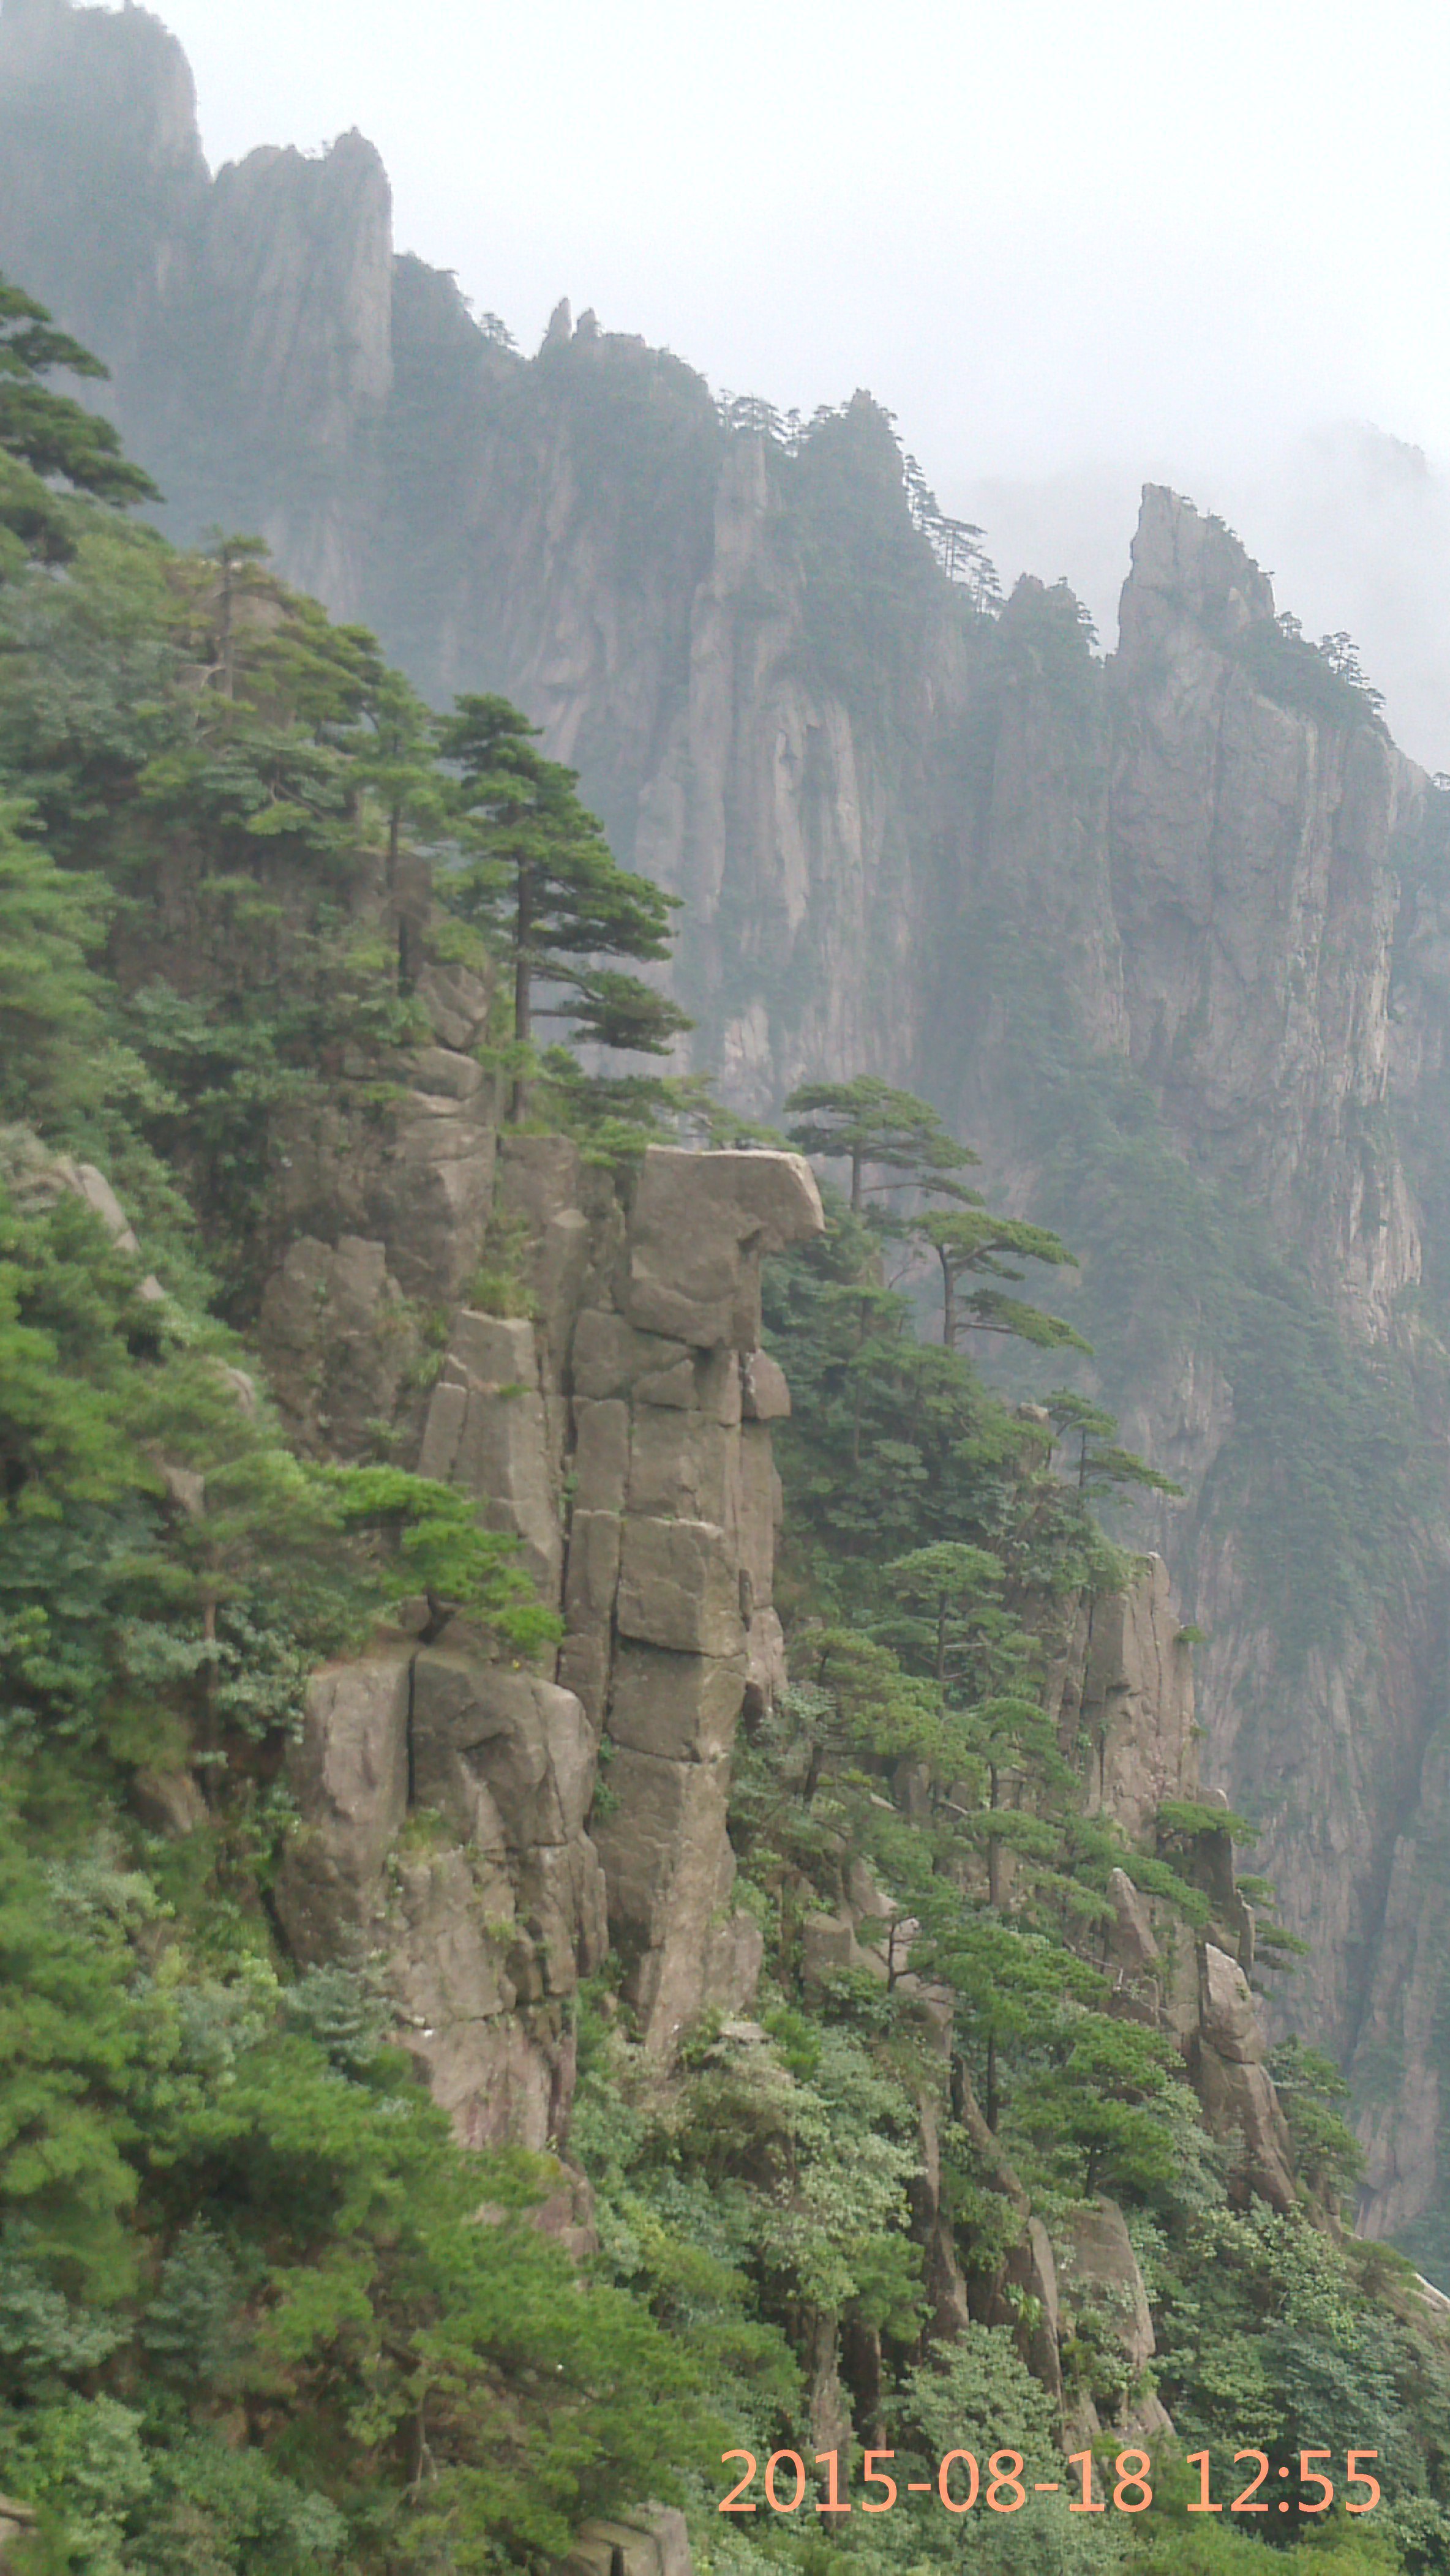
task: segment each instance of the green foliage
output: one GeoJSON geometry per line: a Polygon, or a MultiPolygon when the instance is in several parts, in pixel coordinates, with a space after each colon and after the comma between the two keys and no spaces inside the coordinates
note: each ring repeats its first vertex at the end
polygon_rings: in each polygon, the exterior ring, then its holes
{"type": "Polygon", "coordinates": [[[1229,639],[1227,648],[1256,688],[1275,701],[1341,731],[1366,724],[1383,735],[1383,696],[1365,680],[1352,639],[1344,633],[1324,637],[1316,645],[1303,635],[1298,619],[1283,611],[1274,619],[1256,619],[1229,639]]]}
{"type": "Polygon", "coordinates": [[[865,1196],[891,1189],[919,1189],[960,1197],[966,1194],[952,1176],[979,1161],[972,1150],[953,1139],[929,1105],[873,1076],[859,1076],[845,1083],[809,1083],[798,1087],[786,1102],[791,1142],[801,1151],[830,1160],[845,1160],[850,1166],[850,1205],[853,1216],[863,1214],[865,1196]],[[893,1176],[866,1182],[867,1170],[893,1176]]]}
{"type": "Polygon", "coordinates": [[[1337,2209],[1361,2179],[1365,2163],[1364,2152],[1340,2109],[1350,2100],[1350,2086],[1333,2060],[1291,2036],[1271,2051],[1270,2070],[1288,2123],[1298,2170],[1323,2205],[1337,2209]]]}
{"type": "MultiPolygon", "coordinates": [[[[721,2450],[811,2445],[812,2383],[839,2352],[857,2422],[917,2458],[1011,2441],[1052,2475],[1053,2424],[1022,2356],[1035,2319],[938,2336],[942,2230],[984,2304],[1024,2219],[1105,2187],[1129,2210],[1156,2298],[1165,2389],[1187,2430],[1379,2441],[1397,2482],[1392,2546],[1408,2568],[1443,2570],[1447,2393],[1400,2276],[1292,2221],[1234,2208],[1171,2049],[1114,2007],[1107,1881],[1125,1856],[1171,1944],[1204,1922],[1189,1810],[1165,1811],[1163,1854],[1135,1854],[1082,1803],[1072,1730],[1049,1715],[1048,1677],[1083,1599],[1124,1573],[1089,1509],[1102,1487],[1163,1483],[1084,1397],[1014,1413],[954,1345],[968,1326],[1053,1348],[1080,1337],[1001,1287],[1072,1258],[1058,1236],[988,1212],[961,1179],[975,1158],[923,1103],[876,1081],[812,1087],[795,1099],[799,1140],[851,1164],[854,1204],[773,1272],[766,1309],[796,1400],[779,1445],[791,1512],[779,1587],[796,1680],[741,1753],[732,1815],[741,1897],[766,1947],[759,2024],[707,2016],[670,2070],[638,2048],[606,1975],[582,2004],[574,2154],[594,2180],[601,2252],[581,2270],[535,2219],[562,2179],[552,2160],[465,2152],[389,2034],[388,1998],[368,1967],[288,1967],[271,1889],[294,1821],[280,1766],[312,1671],[407,1598],[434,1631],[461,1609],[514,1658],[549,1647],[559,1627],[465,1495],[383,1464],[341,1469],[294,1455],[239,1341],[279,1251],[278,1178],[342,1103],[381,1122],[425,1021],[416,997],[426,960],[513,965],[515,1020],[484,1066],[606,1164],[658,1134],[753,1139],[696,1081],[592,1073],[532,1041],[541,988],[586,1041],[663,1052],[680,1015],[611,960],[663,961],[669,899],[615,867],[601,830],[504,701],[466,698],[440,729],[366,636],[284,589],[255,539],[223,531],[195,558],[129,528],[110,506],[141,493],[108,433],[38,381],[79,356],[13,296],[0,311],[0,1118],[0,1355],[0,2482],[37,2506],[36,2563],[86,2576],[535,2569],[562,2553],[582,2516],[681,2494],[723,2562],[820,2564],[819,2539],[715,2532],[721,2450]],[[944,1270],[945,1341],[928,1346],[884,1273],[892,1191],[950,1204],[915,1227],[944,1270]],[[154,1773],[188,1775],[192,1830],[150,1834],[154,1773]],[[104,1175],[146,1248],[109,1231],[104,1175]],[[429,911],[440,863],[453,915],[429,911]]],[[[868,494],[827,604],[864,579],[878,627],[950,617],[966,643],[1096,704],[1097,666],[1067,595],[1019,596],[998,629],[942,580],[884,417],[855,403],[770,457],[803,561],[822,545],[831,493],[868,494]]],[[[868,2569],[1094,2570],[1152,2550],[1157,2533],[1086,2530],[1046,2504],[1039,2519],[847,2528],[833,2546],[868,2569]]],[[[596,348],[550,357],[587,436],[604,437],[590,370],[617,367],[660,472],[709,481],[724,432],[684,371],[596,348]]],[[[1332,2071],[1298,2053],[1282,2065],[1306,2176],[1327,2201],[1351,2178],[1332,2071]]],[[[499,1226],[471,1292],[500,1312],[526,1306],[524,1242],[499,1226]]],[[[1074,2367],[1116,2401],[1122,2356],[1080,2316],[1074,2367]]],[[[860,619],[812,647],[870,698],[860,619]]],[[[1340,2526],[1314,2545],[1350,2568],[1363,2537],[1340,2526]]],[[[415,1808],[404,1852],[433,1849],[439,1820],[415,1808]]],[[[636,556],[656,542],[647,489],[631,521],[636,556]]]]}
{"type": "Polygon", "coordinates": [[[72,492],[121,506],[159,497],[148,476],[125,459],[113,424],[47,387],[43,379],[59,370],[94,381],[108,372],[94,356],[54,326],[46,309],[0,276],[0,530],[10,537],[12,553],[0,556],[0,578],[9,577],[31,556],[51,565],[69,561],[75,552],[74,517],[56,493],[72,492]]]}
{"type": "MultiPolygon", "coordinates": [[[[1450,2393],[1443,2354],[1416,2340],[1385,2307],[1364,2299],[1348,2252],[1296,2213],[1282,2217],[1257,2204],[1244,2211],[1210,2208],[1188,2222],[1150,2268],[1150,2284],[1161,2325],[1157,2379],[1186,2449],[1207,2443],[1218,2453],[1245,2446],[1264,2449],[1275,2462],[1295,2461],[1301,2449],[1330,2442],[1340,2454],[1351,2448],[1378,2450],[1378,2473],[1387,2499],[1402,2503],[1430,2495],[1443,2475],[1445,2409],[1450,2393]]],[[[1287,2500],[1297,2502],[1297,2483],[1290,2480],[1287,2500]]]]}
{"type": "Polygon", "coordinates": [[[1061,958],[1009,904],[981,915],[972,988],[961,1004],[967,1014],[993,1000],[1013,1032],[999,1071],[1039,1173],[1038,1208],[1079,1254],[1083,1271],[1078,1320],[1093,1343],[1106,1403],[1122,1403],[1188,1345],[1212,1359],[1235,1390],[1234,1422],[1209,1485],[1191,1503],[1196,1525],[1211,1533],[1232,1523],[1252,1609],[1276,1637],[1286,1687],[1307,1655],[1350,1633],[1373,1637],[1384,1599],[1415,1538],[1429,1490],[1428,1457],[1410,1373],[1402,1361],[1351,1342],[1323,1307],[1292,1248],[1271,1240],[1260,1211],[1211,1177],[1189,1170],[1146,1086],[1126,1066],[1097,1057],[1078,1036],[1061,958]]]}
{"type": "Polygon", "coordinates": [[[587,2284],[533,2214],[558,2177],[550,2160],[468,2154],[386,2035],[393,2017],[370,1978],[333,1965],[289,1981],[268,1904],[293,1814],[278,1772],[314,1668],[361,1645],[398,1599],[424,1597],[438,1623],[462,1609],[514,1657],[551,1645],[560,1624],[464,1493],[391,1468],[303,1461],[286,1444],[253,1360],[212,1312],[201,1238],[243,1322],[278,1251],[267,1220],[285,1124],[353,1084],[386,1096],[402,1050],[426,1033],[408,992],[427,934],[425,831],[445,802],[428,726],[369,638],[283,590],[255,541],[221,534],[206,558],[179,558],[94,505],[144,488],[65,410],[51,417],[4,394],[7,371],[59,360],[39,315],[0,301],[0,445],[10,478],[54,471],[32,573],[6,556],[0,606],[0,1118],[0,1208],[0,2217],[0,2484],[37,2508],[36,2564],[80,2575],[306,2576],[325,2567],[495,2569],[557,2556],[587,2507],[625,2506],[723,2447],[693,2364],[630,2291],[587,2284]],[[171,1840],[142,1830],[144,1774],[189,1775],[193,1827],[171,1840]],[[147,1248],[115,1226],[112,1181],[147,1248]]]}
{"type": "Polygon", "coordinates": [[[1069,1324],[985,1283],[960,1293],[963,1280],[1022,1279],[1026,1274],[1014,1264],[1028,1259],[1052,1267],[1075,1266],[1075,1258],[1051,1231],[1019,1220],[1010,1220],[977,1206],[927,1214],[912,1230],[938,1256],[943,1292],[943,1345],[955,1349],[962,1330],[977,1330],[1008,1334],[1043,1348],[1071,1347],[1089,1354],[1091,1347],[1069,1324]]]}
{"type": "Polygon", "coordinates": [[[62,873],[42,846],[23,837],[24,808],[0,806],[0,1119],[54,1118],[62,1102],[89,1088],[90,1054],[102,1026],[98,980],[87,960],[101,942],[109,901],[101,880],[62,873]]]}
{"type": "MultiPolygon", "coordinates": [[[[669,914],[678,902],[649,881],[618,868],[599,822],[583,808],[576,794],[577,775],[534,749],[535,728],[502,697],[465,695],[438,732],[442,754],[457,775],[451,810],[460,862],[442,883],[445,898],[461,918],[485,932],[508,962],[513,988],[513,1035],[519,1046],[531,1044],[535,1017],[565,1017],[576,1040],[661,1055],[690,1023],[668,997],[640,979],[599,961],[614,957],[661,963],[669,954],[669,914]],[[539,982],[563,998],[541,1006],[534,995],[539,982]]],[[[522,1115],[528,1086],[521,1072],[514,1088],[514,1115],[522,1115]]]]}

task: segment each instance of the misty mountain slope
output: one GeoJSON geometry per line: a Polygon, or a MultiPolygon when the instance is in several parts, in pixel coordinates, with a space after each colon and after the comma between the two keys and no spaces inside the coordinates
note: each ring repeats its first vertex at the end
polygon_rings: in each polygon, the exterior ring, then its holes
{"type": "Polygon", "coordinates": [[[953,505],[989,527],[998,567],[1065,574],[1105,633],[1112,631],[1126,556],[1126,536],[1144,474],[1189,490],[1235,526],[1251,530],[1255,548],[1311,634],[1350,629],[1376,684],[1384,690],[1396,735],[1427,768],[1442,769],[1450,758],[1450,488],[1440,464],[1407,440],[1357,418],[1306,431],[1285,446],[1198,454],[1146,459],[1141,451],[1032,480],[968,473],[952,490],[953,505]]]}
{"type": "Polygon", "coordinates": [[[180,54],[149,17],[8,0],[0,24],[0,255],[113,361],[116,413],[185,535],[213,520],[262,528],[287,572],[372,623],[430,694],[497,685],[521,700],[581,772],[619,853],[686,897],[677,984],[699,1024],[695,1052],[743,1107],[769,1114],[801,1076],[874,1069],[925,1091],[975,1138],[1016,1205],[1062,1227],[1084,1258],[1070,1312],[1098,1344],[1100,1385],[1133,1439],[1188,1488],[1155,1527],[1200,1649],[1208,1771],[1263,1827],[1257,1862],[1316,1945],[1309,2019],[1355,2069],[1373,2161],[1364,2223],[1447,2260],[1439,2055],[1446,1846],[1446,1312],[1450,1299],[1450,873],[1443,796],[1393,748],[1369,696],[1280,624],[1267,580],[1227,531],[1162,489],[1146,494],[1115,656],[1097,656],[1070,593],[1024,580],[998,617],[948,577],[912,510],[889,418],[865,396],[789,435],[720,415],[702,380],[676,359],[562,314],[532,362],[473,322],[449,280],[391,251],[385,174],[357,136],[317,160],[270,151],[207,180],[180,54]]]}

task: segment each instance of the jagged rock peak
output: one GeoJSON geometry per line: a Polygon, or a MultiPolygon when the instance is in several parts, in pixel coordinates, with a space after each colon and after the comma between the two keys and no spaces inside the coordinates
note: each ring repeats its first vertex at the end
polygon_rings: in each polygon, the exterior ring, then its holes
{"type": "Polygon", "coordinates": [[[102,160],[137,159],[155,175],[204,181],[207,171],[200,143],[193,76],[182,45],[150,11],[128,5],[123,10],[72,7],[71,0],[4,0],[0,8],[0,82],[14,93],[14,105],[25,106],[25,92],[38,91],[65,98],[65,121],[72,134],[86,127],[102,160]]]}
{"type": "Polygon", "coordinates": [[[384,163],[376,146],[354,126],[341,134],[319,152],[308,152],[295,145],[264,145],[256,147],[238,163],[225,163],[217,175],[219,184],[229,171],[284,167],[289,171],[327,172],[334,182],[348,182],[360,189],[379,192],[390,211],[391,191],[384,163]]]}
{"type": "Polygon", "coordinates": [[[559,300],[551,314],[541,346],[546,349],[566,344],[572,336],[572,316],[570,299],[566,296],[559,300]]]}
{"type": "Polygon", "coordinates": [[[1223,522],[1165,486],[1144,485],[1140,513],[1131,553],[1131,569],[1120,602],[1120,659],[1128,665],[1159,657],[1187,625],[1199,627],[1215,644],[1224,644],[1247,627],[1274,619],[1275,607],[1270,580],[1223,522]]]}

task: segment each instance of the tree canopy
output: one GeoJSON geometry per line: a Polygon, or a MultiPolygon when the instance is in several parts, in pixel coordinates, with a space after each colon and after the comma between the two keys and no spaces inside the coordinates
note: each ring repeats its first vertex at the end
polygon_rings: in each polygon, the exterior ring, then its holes
{"type": "Polygon", "coordinates": [[[72,559],[76,545],[75,527],[56,494],[70,492],[124,507],[160,497],[149,476],[125,457],[115,426],[70,397],[55,392],[44,380],[57,371],[92,380],[104,380],[108,371],[98,359],[54,325],[45,307],[0,276],[0,523],[24,553],[54,564],[72,559]]]}
{"type": "MultiPolygon", "coordinates": [[[[457,777],[452,819],[462,861],[447,885],[450,902],[499,946],[512,972],[514,1042],[528,1049],[536,1016],[563,1017],[577,1040],[659,1056],[690,1023],[669,997],[636,976],[599,962],[612,957],[663,964],[670,952],[670,917],[679,899],[617,866],[601,826],[577,798],[577,774],[535,749],[538,731],[507,699],[465,695],[439,729],[439,747],[457,777]],[[541,1004],[535,996],[540,985],[559,998],[541,1004]]],[[[515,1114],[522,1104],[527,1078],[520,1072],[515,1085],[515,1114]]]]}
{"type": "Polygon", "coordinates": [[[800,1151],[829,1160],[846,1160],[850,1169],[849,1203],[853,1214],[862,1215],[867,1197],[898,1189],[916,1189],[954,1197],[968,1196],[954,1176],[980,1160],[973,1150],[952,1137],[940,1117],[928,1104],[874,1076],[862,1075],[847,1082],[802,1084],[787,1098],[788,1134],[800,1151]],[[890,1177],[868,1179],[870,1172],[890,1177]]]}

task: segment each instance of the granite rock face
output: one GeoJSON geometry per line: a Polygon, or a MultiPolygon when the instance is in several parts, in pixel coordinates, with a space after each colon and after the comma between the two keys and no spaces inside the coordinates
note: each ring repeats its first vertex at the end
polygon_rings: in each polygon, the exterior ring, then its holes
{"type": "MultiPolygon", "coordinates": [[[[823,1224],[815,1183],[797,1156],[649,1152],[627,1203],[560,1138],[495,1138],[469,1061],[438,1046],[420,1052],[418,1082],[384,1130],[336,1108],[326,1156],[293,1157],[289,1186],[321,1225],[334,1172],[333,1239],[300,1235],[287,1246],[263,1298],[264,1339],[284,1404],[312,1439],[337,1438],[345,1414],[394,1416],[424,1475],[463,1487],[484,1527],[513,1535],[540,1597],[562,1613],[556,1676],[503,1663],[463,1619],[439,1629],[428,1604],[384,1651],[316,1676],[291,1773],[303,1820],[280,1877],[278,1911],[298,1956],[382,1961],[399,2009],[400,2030],[466,2139],[561,2145],[574,2080],[569,1999],[614,1947],[645,2044],[664,2055],[706,2005],[739,2012],[752,1998],[762,1950],[756,1925],[732,1906],[734,1864],[726,1831],[731,1749],[749,1681],[768,1693],[780,1666],[779,1628],[770,1605],[773,1540],[768,1422],[743,1419],[742,1385],[756,1378],[779,1413],[785,1384],[757,1350],[760,1260],[823,1224]],[[421,1414],[394,1359],[403,1235],[438,1159],[414,1098],[447,1102],[504,1215],[528,1217],[517,1314],[458,1305],[421,1414]],[[387,1175],[390,1234],[369,1241],[342,1230],[360,1206],[381,1207],[379,1174],[387,1175]]],[[[446,1300],[459,1275],[456,1243],[423,1231],[411,1243],[430,1301],[446,1300]]],[[[464,1219],[476,1249],[491,1213],[468,1193],[464,1219]]]]}
{"type": "MultiPolygon", "coordinates": [[[[770,1117],[795,1080],[873,1071],[923,1091],[984,1151],[995,1196],[1072,1231],[1043,1131],[1062,1095],[1029,1071],[1042,1032],[1113,1066],[1177,1157],[1164,1185],[1198,1184],[1262,1219],[1264,1243],[1291,1253],[1346,1352],[1427,1351],[1412,1294],[1443,1315],[1446,1085],[1450,1075],[1450,893],[1425,835],[1436,797],[1351,690],[1309,692],[1288,668],[1270,580],[1225,528],[1163,488],[1146,491],[1113,656],[1093,659],[1065,594],[1024,579],[998,619],[981,621],[912,525],[890,422],[863,396],[796,438],[747,412],[723,419],[698,376],[624,335],[576,330],[562,307],[537,358],[519,358],[473,321],[449,279],[390,251],[385,176],[356,136],[316,160],[268,151],[211,180],[181,52],[147,14],[7,0],[0,26],[0,257],[114,365],[116,415],[189,535],[212,521],[263,528],[284,571],[373,622],[427,692],[505,688],[577,767],[618,853],[683,897],[677,987],[735,1104],[770,1117]]],[[[1155,1528],[1185,1615],[1205,1632],[1206,1775],[1255,1816],[1286,1921],[1314,1941],[1298,2004],[1316,2039],[1361,2071],[1369,2230],[1401,2227],[1435,2195],[1442,1895],[1447,1793],[1442,1687],[1450,1518],[1440,1470],[1356,1615],[1304,1643],[1255,1567],[1281,1463],[1253,1443],[1263,1371],[1193,1292],[1163,1314],[1133,1231],[1084,1292],[1108,1318],[1134,1304],[1132,1350],[1103,1373],[1126,1436],[1189,1489],[1155,1528]]],[[[452,1304],[473,1274],[494,1188],[467,1105],[423,1078],[414,1128],[340,1223],[315,1203],[329,1135],[298,1139],[295,1232],[385,1246],[388,1274],[411,1300],[453,1244],[452,1304]]],[[[637,1374],[682,1391],[698,1282],[661,1307],[644,1237],[637,1281],[598,1302],[619,1368],[583,1344],[568,1399],[557,1356],[585,1256],[582,1208],[558,1201],[542,1301],[550,1401],[624,1402],[637,1374]]],[[[581,1617],[570,1652],[579,1693],[599,1710],[598,1623],[581,1617]]],[[[1437,1359],[1419,1397],[1439,1443],[1447,1399],[1437,1359]]],[[[434,1015],[442,1048],[467,1052],[466,1019],[434,1015]]],[[[513,1178],[524,1195],[554,1186],[524,1155],[513,1178]]],[[[767,1669],[759,1618],[747,1652],[767,1669]]]]}

